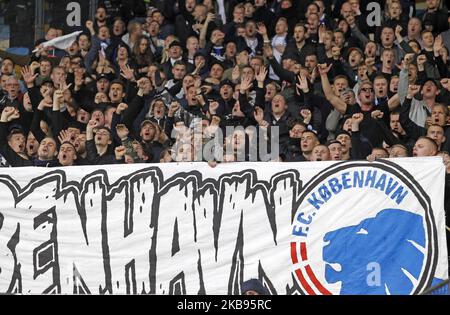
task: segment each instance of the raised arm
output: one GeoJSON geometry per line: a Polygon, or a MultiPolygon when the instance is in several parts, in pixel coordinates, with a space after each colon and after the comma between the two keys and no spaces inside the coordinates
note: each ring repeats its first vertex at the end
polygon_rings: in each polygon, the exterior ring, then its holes
{"type": "Polygon", "coordinates": [[[213,21],[215,16],[214,13],[209,12],[207,15],[207,16],[200,32],[199,39],[199,47],[203,49],[204,48],[206,47],[206,43],[207,39],[206,38],[209,25],[211,21],[213,21]]]}
{"type": "Polygon", "coordinates": [[[7,127],[10,122],[15,119],[18,119],[20,115],[17,109],[13,107],[5,107],[1,113],[0,122],[0,152],[7,161],[11,166],[22,166],[28,161],[24,159],[11,148],[8,143],[7,138],[7,127]]]}
{"type": "Polygon", "coordinates": [[[397,108],[400,104],[399,96],[398,93],[397,93],[390,98],[389,97],[388,104],[389,110],[392,111],[397,108]]]}
{"type": "Polygon", "coordinates": [[[346,114],[345,113],[347,109],[347,104],[341,98],[336,96],[333,91],[330,83],[328,77],[328,72],[330,69],[332,64],[328,65],[324,64],[320,64],[319,66],[318,64],[319,70],[319,72],[321,77],[322,87],[327,100],[332,104],[332,106],[342,114],[346,114]]]}
{"type": "Polygon", "coordinates": [[[249,118],[253,118],[253,109],[249,102],[248,103],[247,92],[248,91],[252,88],[253,84],[251,81],[251,78],[247,76],[243,76],[241,79],[239,98],[239,103],[241,111],[249,118]]]}
{"type": "Polygon", "coordinates": [[[361,141],[361,136],[360,125],[364,117],[362,113],[357,113],[352,115],[352,123],[351,144],[352,144],[351,153],[352,160],[360,160],[365,158],[368,154],[364,153],[363,151],[363,147],[361,141]]]}
{"type": "Polygon", "coordinates": [[[352,35],[361,43],[362,47],[365,47],[369,40],[360,30],[356,24],[355,16],[351,15],[346,19],[350,27],[352,35]]]}
{"type": "Polygon", "coordinates": [[[141,78],[138,82],[138,87],[139,89],[137,94],[130,104],[128,108],[124,111],[123,118],[123,123],[127,126],[129,130],[133,130],[133,122],[141,110],[144,104],[144,96],[149,94],[151,87],[150,83],[145,81],[145,78],[141,78]]]}
{"type": "Polygon", "coordinates": [[[413,60],[415,56],[414,54],[406,54],[402,62],[402,69],[399,74],[398,93],[400,103],[403,104],[407,94],[409,82],[409,76],[408,78],[409,72],[409,65],[413,60]]]}
{"type": "Polygon", "coordinates": [[[53,101],[50,95],[50,91],[49,90],[44,93],[44,97],[38,106],[34,113],[33,118],[31,125],[31,131],[35,137],[38,142],[41,142],[46,136],[46,135],[42,130],[40,126],[40,122],[44,116],[44,112],[45,108],[52,108],[53,106],[53,101]]]}
{"type": "Polygon", "coordinates": [[[395,34],[397,41],[398,45],[406,54],[410,53],[414,53],[413,49],[412,49],[406,41],[404,41],[402,34],[401,36],[401,31],[404,29],[399,25],[397,25],[395,30],[395,34]]]}
{"type": "Polygon", "coordinates": [[[258,73],[257,73],[255,77],[257,82],[257,86],[255,89],[256,92],[255,105],[260,107],[265,111],[266,111],[265,104],[265,94],[266,90],[264,85],[265,79],[268,73],[268,71],[265,66],[261,66],[258,73]]]}
{"type": "Polygon", "coordinates": [[[409,85],[407,92],[407,96],[402,104],[400,112],[400,123],[403,128],[410,138],[417,139],[421,136],[425,135],[426,132],[424,128],[414,123],[409,117],[412,101],[414,97],[420,90],[420,85],[409,85]]]}
{"type": "Polygon", "coordinates": [[[98,53],[101,49],[101,45],[100,40],[95,34],[95,32],[92,21],[86,21],[86,26],[89,30],[91,34],[91,40],[92,44],[86,56],[85,57],[85,61],[86,71],[90,74],[94,73],[93,72],[92,66],[94,62],[98,55],[98,53]]]}
{"type": "MultiPolygon", "coordinates": [[[[53,97],[53,106],[51,116],[51,125],[52,131],[56,141],[58,140],[58,136],[63,129],[63,122],[64,120],[61,113],[60,108],[62,104],[64,101],[64,92],[70,88],[66,86],[62,86],[62,88],[58,90],[55,91],[53,97]]],[[[59,145],[61,144],[60,142],[59,145]]]]}
{"type": "Polygon", "coordinates": [[[278,62],[273,55],[273,51],[270,45],[265,44],[264,47],[264,54],[267,59],[268,59],[270,64],[276,75],[280,77],[280,79],[291,83],[295,83],[296,77],[295,73],[292,72],[284,69],[278,62]]]}

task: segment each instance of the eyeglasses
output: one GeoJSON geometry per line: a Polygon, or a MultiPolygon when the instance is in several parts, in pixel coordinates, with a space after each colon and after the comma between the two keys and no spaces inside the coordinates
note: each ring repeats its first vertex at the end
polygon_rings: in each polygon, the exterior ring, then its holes
{"type": "Polygon", "coordinates": [[[372,88],[361,88],[361,91],[366,92],[368,92],[373,93],[374,91],[374,89],[372,88]]]}

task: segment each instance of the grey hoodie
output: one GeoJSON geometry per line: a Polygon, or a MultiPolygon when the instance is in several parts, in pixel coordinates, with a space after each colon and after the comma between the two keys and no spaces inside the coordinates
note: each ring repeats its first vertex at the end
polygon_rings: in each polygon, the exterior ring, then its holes
{"type": "MultiPolygon", "coordinates": [[[[431,114],[431,109],[426,105],[424,101],[417,100],[417,99],[413,97],[411,107],[409,114],[409,118],[416,124],[421,127],[425,127],[426,120],[429,114],[431,114]]],[[[407,94],[409,84],[408,77],[408,70],[402,69],[399,75],[398,93],[401,105],[404,102],[407,94]]]]}

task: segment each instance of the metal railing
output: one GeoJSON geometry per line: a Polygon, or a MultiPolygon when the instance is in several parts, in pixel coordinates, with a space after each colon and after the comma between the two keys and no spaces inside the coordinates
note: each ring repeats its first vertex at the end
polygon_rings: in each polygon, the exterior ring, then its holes
{"type": "Polygon", "coordinates": [[[421,294],[422,295],[450,295],[450,279],[448,279],[428,289],[421,294]]]}

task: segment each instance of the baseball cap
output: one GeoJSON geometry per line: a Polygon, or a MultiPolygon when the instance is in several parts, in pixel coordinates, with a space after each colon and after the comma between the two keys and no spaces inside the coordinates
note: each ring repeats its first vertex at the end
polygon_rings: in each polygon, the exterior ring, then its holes
{"type": "Polygon", "coordinates": [[[49,77],[44,77],[41,82],[41,86],[45,84],[50,83],[53,87],[54,85],[53,80],[49,77]]]}
{"type": "Polygon", "coordinates": [[[243,294],[251,290],[256,292],[260,294],[261,295],[267,295],[271,294],[269,292],[258,279],[251,279],[242,283],[241,288],[241,293],[243,294]]]}
{"type": "Polygon", "coordinates": [[[237,48],[237,54],[239,54],[244,51],[247,51],[249,55],[250,54],[252,53],[252,50],[246,45],[239,45],[237,48]]]}
{"type": "Polygon", "coordinates": [[[142,121],[141,126],[141,128],[146,125],[149,124],[153,125],[154,127],[154,122],[150,121],[152,120],[145,119],[147,120],[142,121]]]}
{"type": "Polygon", "coordinates": [[[107,73],[102,73],[98,75],[97,80],[98,81],[102,80],[100,79],[105,79],[109,81],[110,83],[113,79],[113,78],[111,74],[107,73]]]}
{"type": "Polygon", "coordinates": [[[171,42],[169,46],[169,49],[176,46],[180,47],[181,49],[183,48],[180,42],[176,40],[175,40],[171,42]]]}
{"type": "Polygon", "coordinates": [[[349,57],[352,52],[356,50],[357,51],[362,55],[360,56],[364,56],[364,54],[362,50],[360,48],[356,47],[350,47],[347,52],[347,58],[349,57]]]}
{"type": "Polygon", "coordinates": [[[222,81],[221,80],[220,87],[222,87],[226,85],[227,85],[234,89],[235,85],[231,80],[227,79],[226,79],[222,81]]]}
{"type": "Polygon", "coordinates": [[[431,81],[439,90],[440,86],[440,83],[436,80],[432,78],[429,77],[423,82],[422,87],[428,82],[431,81]]]}
{"type": "Polygon", "coordinates": [[[17,134],[21,134],[25,135],[25,133],[23,127],[19,124],[13,124],[9,126],[8,131],[10,135],[17,134]]]}
{"type": "Polygon", "coordinates": [[[206,52],[202,49],[201,49],[197,51],[196,52],[194,55],[194,59],[198,56],[202,56],[206,58],[206,52]]]}

